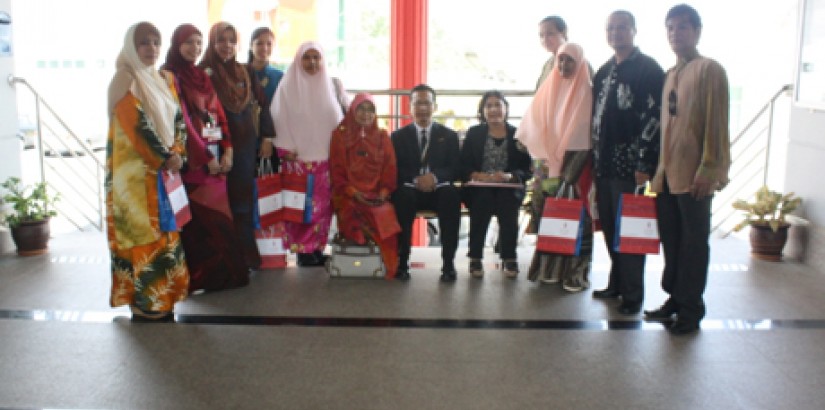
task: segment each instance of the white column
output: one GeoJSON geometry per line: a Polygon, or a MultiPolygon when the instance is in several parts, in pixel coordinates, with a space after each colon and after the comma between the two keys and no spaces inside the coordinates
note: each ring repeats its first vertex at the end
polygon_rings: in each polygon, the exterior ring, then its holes
{"type": "MultiPolygon", "coordinates": [[[[8,79],[13,74],[15,46],[12,34],[15,22],[11,7],[12,0],[0,0],[0,181],[4,181],[11,176],[21,176],[21,157],[22,145],[17,136],[18,128],[17,102],[15,88],[9,84],[8,79]]],[[[8,232],[5,228],[0,228],[0,253],[8,252],[13,247],[8,232]]]]}

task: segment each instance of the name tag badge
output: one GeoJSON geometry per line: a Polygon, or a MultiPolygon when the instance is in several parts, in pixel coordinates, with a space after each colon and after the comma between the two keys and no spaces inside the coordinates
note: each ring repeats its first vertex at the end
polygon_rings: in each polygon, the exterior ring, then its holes
{"type": "Polygon", "coordinates": [[[207,144],[207,147],[210,153],[212,154],[214,158],[220,158],[220,149],[219,144],[215,143],[211,143],[213,144],[207,144]]]}
{"type": "Polygon", "coordinates": [[[202,130],[202,136],[209,141],[217,141],[222,140],[222,132],[220,127],[204,127],[202,130]]]}

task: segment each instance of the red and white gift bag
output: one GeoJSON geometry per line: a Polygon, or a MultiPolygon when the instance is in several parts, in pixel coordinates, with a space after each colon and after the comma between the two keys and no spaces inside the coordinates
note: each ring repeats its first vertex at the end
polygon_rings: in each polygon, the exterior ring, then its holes
{"type": "Polygon", "coordinates": [[[306,200],[308,180],[308,175],[304,173],[302,174],[288,172],[281,174],[282,191],[283,199],[283,220],[293,222],[304,223],[304,219],[306,207],[306,200]]]}
{"type": "Polygon", "coordinates": [[[255,231],[256,242],[262,263],[259,268],[266,269],[283,268],[287,266],[287,250],[284,246],[283,235],[284,237],[283,224],[277,224],[274,226],[267,227],[255,231]]]}
{"type": "Polygon", "coordinates": [[[659,254],[660,242],[657,222],[655,198],[647,196],[623,193],[619,202],[614,245],[614,250],[619,253],[634,254],[659,254]]]}
{"type": "Polygon", "coordinates": [[[258,204],[259,220],[261,228],[266,228],[274,225],[282,221],[283,215],[283,199],[281,175],[274,172],[270,163],[268,165],[262,163],[259,175],[256,179],[258,199],[258,204]]]}
{"type": "Polygon", "coordinates": [[[578,255],[580,251],[583,232],[583,222],[585,212],[584,201],[580,199],[560,198],[548,197],[545,202],[538,231],[536,250],[542,252],[566,255],[578,255]]]}
{"type": "Polygon", "coordinates": [[[189,205],[188,197],[179,172],[166,171],[162,171],[163,182],[173,211],[175,215],[175,220],[178,231],[187,223],[192,219],[191,211],[189,205]]]}

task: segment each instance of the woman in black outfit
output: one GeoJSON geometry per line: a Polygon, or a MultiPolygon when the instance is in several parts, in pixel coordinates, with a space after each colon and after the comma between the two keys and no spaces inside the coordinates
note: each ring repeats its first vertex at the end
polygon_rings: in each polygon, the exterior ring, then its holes
{"type": "Polygon", "coordinates": [[[518,234],[518,213],[525,195],[524,183],[531,177],[531,158],[524,147],[513,138],[517,129],[507,122],[509,105],[504,96],[498,91],[488,91],[482,96],[478,109],[478,117],[481,123],[469,129],[461,151],[462,176],[465,183],[463,190],[464,201],[470,212],[469,272],[473,277],[480,278],[484,273],[481,261],[487,229],[492,216],[496,215],[500,228],[499,244],[504,273],[509,278],[515,278],[519,272],[516,253],[516,246],[518,234]],[[468,182],[515,184],[515,187],[493,187],[473,186],[468,182]]]}

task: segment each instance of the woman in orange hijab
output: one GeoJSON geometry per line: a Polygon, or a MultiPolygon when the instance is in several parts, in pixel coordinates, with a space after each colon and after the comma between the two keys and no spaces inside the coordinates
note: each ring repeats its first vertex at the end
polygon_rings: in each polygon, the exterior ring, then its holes
{"type": "Polygon", "coordinates": [[[337,218],[339,234],[348,240],[360,244],[365,244],[368,239],[376,243],[380,248],[388,279],[394,278],[398,267],[398,247],[397,238],[400,231],[393,206],[388,199],[397,186],[397,173],[395,152],[386,130],[378,127],[374,101],[369,94],[359,93],[354,99],[343,121],[333,132],[330,149],[330,158],[333,204],[337,218]]]}
{"type": "MultiPolygon", "coordinates": [[[[555,196],[561,187],[565,196],[572,190],[576,198],[589,198],[592,177],[590,171],[590,125],[592,109],[592,89],[589,66],[580,45],[568,42],[559,48],[556,67],[539,88],[518,129],[515,137],[526,146],[533,158],[543,160],[546,166],[547,182],[542,184],[541,194],[532,198],[542,204],[547,196],[555,196]]],[[[556,283],[561,281],[564,289],[571,292],[581,291],[589,287],[588,277],[592,252],[592,215],[588,214],[583,222],[585,226],[579,256],[565,256],[535,252],[528,274],[530,281],[540,277],[543,283],[556,283]]]]}

